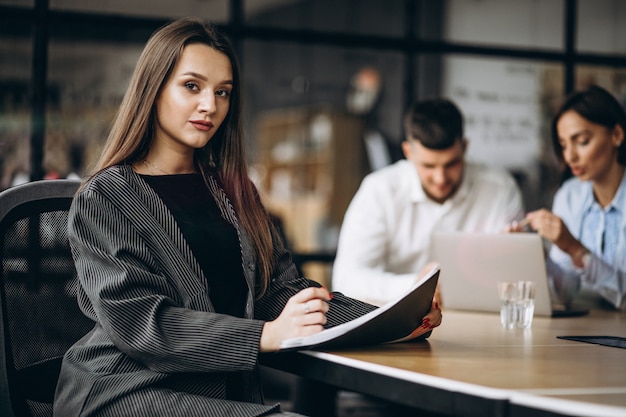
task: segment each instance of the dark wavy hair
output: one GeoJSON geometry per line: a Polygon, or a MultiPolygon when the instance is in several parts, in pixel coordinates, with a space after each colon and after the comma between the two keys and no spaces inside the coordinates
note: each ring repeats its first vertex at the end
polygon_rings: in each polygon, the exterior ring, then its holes
{"type": "MultiPolygon", "coordinates": [[[[563,103],[553,119],[551,130],[553,146],[556,156],[560,162],[563,162],[563,150],[559,140],[557,125],[559,120],[565,112],[572,110],[585,119],[595,124],[601,125],[612,131],[619,124],[626,135],[626,113],[624,109],[613,95],[604,89],[598,86],[591,86],[588,90],[572,93],[563,103]]],[[[626,165],[626,141],[622,141],[622,144],[619,146],[617,160],[619,164],[626,165]]]]}

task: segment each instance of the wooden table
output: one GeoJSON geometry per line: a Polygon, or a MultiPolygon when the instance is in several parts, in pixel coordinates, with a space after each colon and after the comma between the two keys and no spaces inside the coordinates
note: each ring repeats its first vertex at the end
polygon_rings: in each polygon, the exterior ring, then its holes
{"type": "Polygon", "coordinates": [[[427,341],[327,352],[307,351],[273,354],[263,357],[264,364],[308,378],[325,382],[347,390],[359,392],[421,409],[457,416],[548,416],[571,415],[600,416],[626,416],[626,349],[557,339],[561,335],[605,335],[626,337],[626,314],[606,311],[592,311],[589,316],[566,318],[535,318],[531,329],[502,329],[498,314],[445,311],[443,324],[435,330],[427,341]]]}

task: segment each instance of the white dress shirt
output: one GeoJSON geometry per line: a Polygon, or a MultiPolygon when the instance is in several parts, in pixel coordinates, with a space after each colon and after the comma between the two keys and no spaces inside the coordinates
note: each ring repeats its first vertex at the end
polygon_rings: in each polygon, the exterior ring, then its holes
{"type": "Polygon", "coordinates": [[[410,161],[402,159],[394,164],[374,172],[365,177],[347,209],[340,232],[337,253],[333,269],[332,288],[349,296],[376,304],[382,304],[405,292],[417,279],[419,272],[427,263],[432,261],[430,245],[432,233],[436,231],[501,232],[511,221],[523,218],[523,205],[520,191],[511,175],[504,170],[466,163],[462,183],[456,193],[441,205],[428,198],[423,190],[415,167],[410,161]]]}

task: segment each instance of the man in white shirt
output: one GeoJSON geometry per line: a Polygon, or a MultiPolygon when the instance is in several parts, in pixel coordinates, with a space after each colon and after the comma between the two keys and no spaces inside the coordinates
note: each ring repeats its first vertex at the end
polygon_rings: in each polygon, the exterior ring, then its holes
{"type": "Polygon", "coordinates": [[[467,232],[502,232],[512,221],[523,218],[523,205],[520,191],[511,175],[505,170],[478,165],[464,160],[468,142],[463,135],[463,117],[455,104],[445,99],[434,99],[416,103],[406,113],[404,123],[406,139],[401,145],[406,158],[366,176],[346,211],[340,233],[337,254],[333,268],[332,289],[352,297],[380,305],[403,293],[418,280],[420,272],[431,261],[430,244],[432,232],[462,231],[467,232]]]}

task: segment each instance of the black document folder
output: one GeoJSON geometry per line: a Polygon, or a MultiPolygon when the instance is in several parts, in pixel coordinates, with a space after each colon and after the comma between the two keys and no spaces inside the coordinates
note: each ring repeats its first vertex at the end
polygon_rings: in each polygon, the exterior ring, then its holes
{"type": "Polygon", "coordinates": [[[626,348],[626,338],[622,337],[614,336],[557,336],[557,338],[562,339],[582,342],[614,347],[622,348],[626,348]]]}
{"type": "Polygon", "coordinates": [[[439,276],[439,267],[435,266],[404,295],[356,319],[325,330],[321,332],[310,336],[285,340],[281,345],[281,351],[308,348],[335,348],[356,347],[407,340],[411,333],[421,325],[422,318],[430,311],[439,276]]]}

